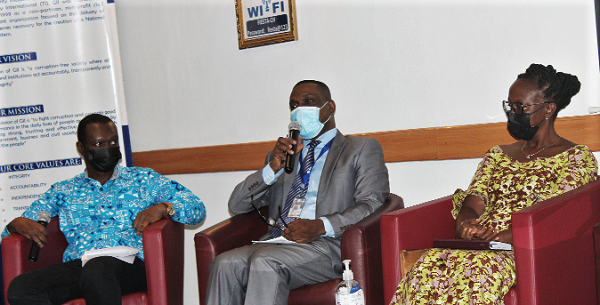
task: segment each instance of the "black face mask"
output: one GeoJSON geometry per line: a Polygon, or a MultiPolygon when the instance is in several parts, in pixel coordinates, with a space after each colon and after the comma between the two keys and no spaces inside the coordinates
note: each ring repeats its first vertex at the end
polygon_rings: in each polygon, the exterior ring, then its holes
{"type": "Polygon", "coordinates": [[[508,120],[507,127],[509,132],[513,137],[527,141],[532,139],[538,131],[539,126],[532,127],[530,124],[530,113],[523,113],[519,114],[513,113],[507,113],[508,120]]]}
{"type": "Polygon", "coordinates": [[[103,172],[109,172],[113,171],[116,165],[122,156],[119,147],[109,147],[105,148],[99,148],[88,151],[88,164],[98,171],[103,172]]]}
{"type": "Polygon", "coordinates": [[[508,118],[507,127],[509,132],[513,137],[524,140],[529,141],[534,137],[538,130],[541,123],[534,127],[531,126],[530,117],[538,111],[543,109],[546,107],[542,107],[531,113],[521,113],[519,114],[511,112],[510,113],[506,113],[508,118]]]}

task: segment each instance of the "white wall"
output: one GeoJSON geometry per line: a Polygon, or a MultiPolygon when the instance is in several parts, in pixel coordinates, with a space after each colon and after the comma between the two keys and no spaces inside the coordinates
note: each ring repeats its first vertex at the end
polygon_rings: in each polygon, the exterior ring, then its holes
{"type": "MultiPolygon", "coordinates": [[[[126,95],[133,151],[139,151],[273,140],[285,134],[289,118],[287,101],[292,85],[303,78],[319,79],[327,83],[338,106],[336,118],[339,128],[344,134],[505,121],[500,104],[506,97],[509,85],[532,62],[554,65],[559,70],[577,75],[584,85],[562,116],[585,115],[588,106],[599,106],[600,87],[593,0],[445,0],[298,0],[296,4],[299,41],[238,51],[234,0],[116,0],[126,95]]],[[[411,205],[450,194],[458,187],[466,188],[480,159],[414,162],[388,164],[392,192],[399,194],[411,205]]],[[[171,176],[191,189],[205,201],[208,213],[204,224],[186,230],[185,304],[198,304],[193,234],[229,216],[226,205],[230,192],[249,172],[171,176]]]]}

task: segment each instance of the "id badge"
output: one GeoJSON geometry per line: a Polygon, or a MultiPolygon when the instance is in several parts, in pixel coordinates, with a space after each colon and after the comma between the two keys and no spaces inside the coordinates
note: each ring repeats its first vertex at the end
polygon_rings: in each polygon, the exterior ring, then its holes
{"type": "Polygon", "coordinates": [[[296,197],[293,202],[289,212],[288,213],[288,217],[292,217],[297,218],[299,217],[304,205],[306,201],[306,199],[304,198],[296,197]]]}

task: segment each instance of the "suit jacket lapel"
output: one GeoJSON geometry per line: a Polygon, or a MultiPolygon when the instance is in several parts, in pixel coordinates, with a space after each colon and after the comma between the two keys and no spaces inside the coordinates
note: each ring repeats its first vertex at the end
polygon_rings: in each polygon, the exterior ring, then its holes
{"type": "Polygon", "coordinates": [[[320,204],[325,196],[330,185],[330,182],[333,171],[345,146],[346,146],[346,141],[344,136],[338,129],[337,133],[329,150],[326,161],[325,161],[321,176],[316,203],[317,216],[319,218],[318,211],[320,204]]]}

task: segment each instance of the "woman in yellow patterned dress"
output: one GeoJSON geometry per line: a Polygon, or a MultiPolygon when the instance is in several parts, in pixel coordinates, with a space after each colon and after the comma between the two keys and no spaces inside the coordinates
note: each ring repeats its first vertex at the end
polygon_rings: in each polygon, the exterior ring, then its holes
{"type": "MultiPolygon", "coordinates": [[[[578,145],[559,136],[554,129],[554,123],[558,112],[569,104],[572,96],[578,93],[580,84],[576,76],[558,72],[551,66],[532,64],[510,87],[508,101],[503,102],[508,121],[507,127],[512,136],[522,140],[512,144],[496,146],[489,150],[480,163],[471,183],[466,191],[458,189],[453,197],[456,238],[467,239],[494,240],[512,244],[511,214],[524,208],[579,187],[596,179],[598,165],[593,155],[585,145],[578,145]]],[[[423,255],[401,281],[391,304],[504,304],[504,296],[515,283],[515,270],[514,255],[512,251],[491,251],[432,249],[423,255]]]]}

